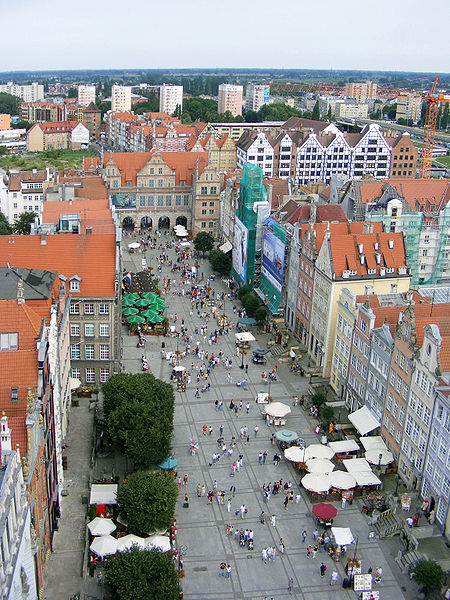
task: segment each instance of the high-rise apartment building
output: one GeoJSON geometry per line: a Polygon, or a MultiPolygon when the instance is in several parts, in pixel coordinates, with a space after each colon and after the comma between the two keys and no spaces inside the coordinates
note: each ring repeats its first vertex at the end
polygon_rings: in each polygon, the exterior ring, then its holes
{"type": "Polygon", "coordinates": [[[183,86],[180,86],[163,84],[160,88],[159,111],[170,115],[174,114],[178,106],[182,111],[183,99],[183,86]]]}
{"type": "Polygon", "coordinates": [[[420,120],[421,115],[422,103],[422,99],[420,96],[412,94],[403,94],[397,97],[396,114],[396,121],[400,118],[410,121],[415,124],[420,120]]]}
{"type": "Polygon", "coordinates": [[[19,85],[9,82],[6,84],[0,85],[0,92],[6,93],[20,97],[24,102],[35,102],[44,99],[44,86],[35,82],[29,85],[19,85]]]}
{"type": "Polygon", "coordinates": [[[345,85],[344,94],[349,97],[354,98],[361,102],[365,102],[367,100],[371,98],[375,98],[377,94],[377,84],[373,82],[369,81],[364,83],[349,83],[345,85]]]}
{"type": "Polygon", "coordinates": [[[243,86],[228,84],[221,84],[218,89],[218,113],[221,114],[230,111],[233,116],[243,115],[242,114],[243,86]]]}
{"type": "Polygon", "coordinates": [[[78,104],[82,106],[88,106],[91,102],[95,103],[96,89],[94,85],[79,85],[78,88],[78,104]]]}
{"type": "Polygon", "coordinates": [[[267,84],[263,84],[249,83],[247,85],[246,92],[245,111],[258,111],[264,104],[268,104],[270,100],[270,86],[267,84]]]}
{"type": "Polygon", "coordinates": [[[111,91],[111,110],[114,112],[127,112],[131,111],[131,87],[127,86],[113,85],[111,91]]]}

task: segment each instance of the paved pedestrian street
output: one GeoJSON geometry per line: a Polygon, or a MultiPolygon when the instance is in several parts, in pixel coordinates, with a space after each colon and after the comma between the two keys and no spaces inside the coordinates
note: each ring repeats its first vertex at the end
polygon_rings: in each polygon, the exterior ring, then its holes
{"type": "MultiPolygon", "coordinates": [[[[236,599],[257,600],[286,598],[322,600],[331,597],[330,583],[332,571],[336,567],[340,575],[331,596],[337,600],[357,597],[355,593],[342,588],[342,581],[345,576],[343,562],[335,565],[326,553],[318,553],[316,557],[307,559],[306,547],[313,542],[312,533],[315,527],[311,512],[312,502],[306,491],[298,486],[300,476],[293,466],[282,458],[278,467],[273,465],[273,455],[280,450],[269,441],[276,428],[267,426],[255,401],[256,392],[268,390],[261,380],[262,367],[251,363],[251,349],[267,346],[268,334],[256,335],[256,328],[251,329],[257,338],[243,362],[249,365],[247,377],[239,367],[241,359],[236,357],[234,328],[230,333],[218,337],[218,344],[210,344],[194,331],[206,324],[195,311],[190,317],[190,296],[174,295],[180,288],[178,278],[164,265],[159,278],[170,278],[178,283],[165,296],[167,316],[178,314],[177,329],[181,328],[181,318],[185,317],[185,326],[193,337],[192,347],[199,341],[201,350],[233,359],[230,370],[221,364],[210,371],[210,390],[195,397],[196,388],[204,385],[204,380],[197,384],[195,370],[191,373],[192,379],[185,392],[175,392],[176,402],[173,450],[178,463],[177,477],[188,476],[187,486],[181,483],[176,512],[178,532],[178,547],[184,558],[185,577],[182,581],[185,600],[236,599]],[[292,482],[295,495],[299,494],[300,502],[289,503],[285,511],[283,489],[266,504],[262,491],[263,484],[280,480],[292,482]],[[235,528],[252,529],[254,536],[254,551],[240,546],[238,540],[225,534],[227,522],[235,528]],[[212,455],[219,451],[217,441],[221,424],[227,449],[233,435],[237,442],[231,458],[227,451],[216,464],[212,464],[212,455]],[[214,489],[214,480],[218,490],[225,490],[224,505],[219,505],[216,497],[208,505],[207,492],[214,489]],[[261,551],[268,546],[276,547],[275,559],[264,564],[261,551]],[[221,577],[219,566],[222,561],[231,566],[231,578],[221,577]],[[244,464],[232,477],[231,466],[240,454],[244,464]],[[236,416],[229,408],[230,399],[244,404],[236,416]],[[189,444],[192,438],[198,442],[198,453],[192,457],[189,444]],[[231,486],[235,486],[236,492],[229,513],[227,507],[231,486]],[[206,496],[197,498],[197,484],[205,485],[206,496]],[[250,382],[247,390],[235,385],[245,377],[250,382]],[[249,441],[240,438],[240,429],[248,427],[249,441]],[[243,519],[236,513],[243,503],[248,510],[243,519]],[[259,464],[258,454],[267,451],[266,464],[259,464]],[[328,569],[324,578],[319,569],[322,559],[328,569]],[[212,434],[203,435],[203,425],[212,426],[212,434]],[[183,508],[184,493],[189,495],[189,508],[183,508]],[[306,543],[301,542],[301,533],[305,528],[308,533],[306,543]],[[265,511],[266,521],[263,525],[258,519],[261,511],[265,511]],[[276,527],[271,526],[269,517],[276,514],[276,527]],[[290,577],[294,581],[292,593],[287,589],[290,577]],[[280,553],[280,538],[285,544],[285,554],[280,553]],[[223,403],[223,410],[217,410],[215,400],[223,403]],[[234,383],[226,382],[230,371],[234,383]],[[260,427],[255,438],[254,426],[260,427]],[[251,404],[247,415],[246,403],[251,404]]],[[[341,510],[340,503],[334,503],[339,512],[334,521],[335,526],[351,527],[354,537],[358,540],[357,555],[362,561],[363,569],[383,567],[383,578],[378,587],[382,600],[396,600],[415,597],[404,594],[396,580],[400,572],[391,555],[384,556],[379,540],[368,538],[369,531],[366,518],[361,513],[359,500],[341,510]]],[[[271,396],[292,406],[292,397],[307,392],[307,380],[291,373],[284,362],[269,355],[265,370],[270,371],[277,365],[277,381],[271,384],[271,396]]],[[[153,375],[169,381],[171,365],[161,358],[161,338],[147,337],[145,352],[153,375]]],[[[313,430],[315,424],[303,409],[296,405],[287,419],[287,428],[298,432],[307,444],[319,441],[313,430]]],[[[140,372],[142,349],[136,348],[136,337],[130,337],[125,327],[123,333],[123,369],[132,372],[140,372]]],[[[142,254],[128,254],[126,248],[131,238],[124,237],[124,270],[139,271],[142,254]]],[[[238,320],[232,306],[240,307],[239,300],[225,300],[225,311],[234,326],[238,320]]],[[[157,277],[159,249],[146,252],[147,262],[157,277]]],[[[225,283],[218,278],[210,283],[216,295],[230,292],[225,283]]],[[[199,276],[203,272],[203,286],[211,272],[207,260],[200,260],[199,276]]],[[[189,370],[199,360],[191,354],[179,362],[189,370]]],[[[166,351],[176,351],[176,338],[165,337],[166,351]]],[[[219,327],[212,317],[207,325],[209,333],[219,327]]],[[[166,252],[173,261],[177,258],[173,249],[166,252]]],[[[164,244],[171,238],[163,235],[158,242],[164,244]]],[[[354,546],[348,547],[348,556],[353,558],[354,546]]],[[[185,343],[179,339],[179,349],[184,350],[185,343]]]]}

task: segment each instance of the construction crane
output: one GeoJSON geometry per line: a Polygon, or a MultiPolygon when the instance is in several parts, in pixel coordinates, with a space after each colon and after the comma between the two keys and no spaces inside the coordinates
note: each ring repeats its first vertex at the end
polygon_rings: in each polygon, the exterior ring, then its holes
{"type": "Polygon", "coordinates": [[[431,170],[433,155],[433,149],[434,145],[437,119],[440,103],[450,102],[450,96],[442,94],[436,92],[439,77],[437,75],[430,93],[425,96],[425,100],[428,104],[424,129],[424,138],[421,157],[419,178],[424,179],[431,179],[431,170]]]}
{"type": "MultiPolygon", "coordinates": [[[[283,82],[271,82],[267,84],[270,86],[271,93],[278,93],[305,94],[310,93],[334,95],[345,95],[345,87],[341,86],[324,85],[319,83],[317,84],[306,84],[283,82]]],[[[390,89],[381,87],[377,87],[376,95],[382,97],[393,98],[405,93],[407,91],[403,89],[390,89]]],[[[422,96],[425,94],[421,91],[416,90],[412,90],[407,93],[413,93],[422,96]]]]}

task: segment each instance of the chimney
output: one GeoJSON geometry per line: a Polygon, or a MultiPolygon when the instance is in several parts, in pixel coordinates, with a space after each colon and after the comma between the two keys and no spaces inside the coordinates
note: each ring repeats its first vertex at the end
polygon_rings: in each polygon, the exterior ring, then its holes
{"type": "Polygon", "coordinates": [[[373,232],[373,223],[369,222],[364,222],[363,227],[363,233],[366,234],[372,234],[373,232]]]}
{"type": "Polygon", "coordinates": [[[392,249],[394,248],[394,241],[393,239],[389,239],[388,242],[389,248],[392,249]]]}
{"type": "Polygon", "coordinates": [[[40,235],[41,241],[41,245],[47,245],[47,234],[45,233],[41,233],[40,235]]]}
{"type": "Polygon", "coordinates": [[[24,292],[23,287],[23,283],[22,279],[19,278],[18,282],[17,301],[18,305],[26,304],[25,303],[24,292]]]}

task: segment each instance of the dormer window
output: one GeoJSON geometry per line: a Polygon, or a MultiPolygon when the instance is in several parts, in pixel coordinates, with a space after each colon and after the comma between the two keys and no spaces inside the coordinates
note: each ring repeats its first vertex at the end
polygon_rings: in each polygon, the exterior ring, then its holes
{"type": "Polygon", "coordinates": [[[80,292],[80,285],[81,279],[76,275],[70,279],[70,292],[80,292]]]}

